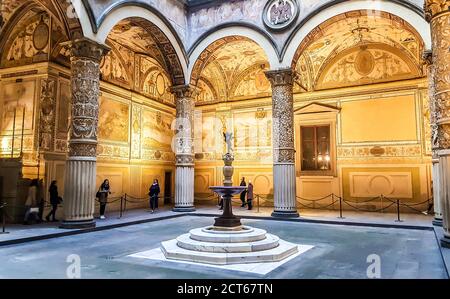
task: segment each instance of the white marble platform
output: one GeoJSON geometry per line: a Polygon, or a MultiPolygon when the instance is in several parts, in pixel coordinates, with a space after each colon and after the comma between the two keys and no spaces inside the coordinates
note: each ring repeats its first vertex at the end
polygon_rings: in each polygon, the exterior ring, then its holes
{"type": "Polygon", "coordinates": [[[219,265],[251,263],[259,263],[280,261],[294,254],[298,251],[297,245],[281,240],[276,235],[268,234],[265,230],[246,226],[242,226],[230,228],[222,227],[209,226],[207,227],[192,229],[189,233],[181,235],[175,239],[167,241],[161,243],[161,249],[167,259],[181,260],[186,261],[219,265]]]}
{"type": "Polygon", "coordinates": [[[174,260],[167,259],[161,249],[162,248],[155,248],[150,250],[137,253],[129,255],[128,257],[150,260],[159,261],[163,261],[169,263],[180,264],[185,264],[219,269],[226,270],[244,272],[260,275],[266,275],[282,265],[303,254],[314,247],[310,245],[297,245],[297,252],[294,254],[280,261],[276,261],[260,263],[228,264],[230,265],[216,265],[212,264],[200,263],[188,261],[174,260]]]}

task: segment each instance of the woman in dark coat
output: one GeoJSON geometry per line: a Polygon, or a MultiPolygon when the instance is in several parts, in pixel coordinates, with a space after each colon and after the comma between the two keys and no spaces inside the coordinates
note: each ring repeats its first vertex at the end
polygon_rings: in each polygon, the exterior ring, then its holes
{"type": "Polygon", "coordinates": [[[159,183],[157,179],[155,179],[149,190],[150,203],[151,213],[153,213],[155,209],[156,207],[157,209],[157,204],[158,198],[160,191],[159,183]]]}
{"type": "Polygon", "coordinates": [[[253,204],[253,200],[254,196],[253,191],[253,184],[249,180],[247,191],[247,198],[248,210],[252,210],[253,204]]]}
{"type": "Polygon", "coordinates": [[[109,180],[107,179],[105,179],[103,183],[101,185],[98,192],[99,196],[100,208],[100,219],[104,219],[106,218],[104,214],[105,214],[106,207],[108,195],[111,194],[109,180]]]}
{"type": "MultiPolygon", "coordinates": [[[[244,190],[240,195],[240,199],[242,203],[241,207],[245,207],[246,203],[246,191],[244,190]]],[[[246,186],[245,177],[242,177],[242,179],[240,185],[241,186],[246,186]]]]}
{"type": "Polygon", "coordinates": [[[57,181],[55,180],[53,180],[49,188],[50,200],[50,204],[52,205],[52,209],[48,215],[46,216],[46,220],[49,221],[50,221],[50,216],[52,216],[52,222],[56,222],[57,221],[55,217],[56,217],[56,213],[58,205],[60,201],[60,197],[58,196],[57,181]]]}

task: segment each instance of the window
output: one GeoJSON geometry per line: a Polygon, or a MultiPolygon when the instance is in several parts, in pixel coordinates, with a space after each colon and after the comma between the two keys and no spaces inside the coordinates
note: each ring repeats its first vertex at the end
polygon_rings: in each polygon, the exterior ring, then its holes
{"type": "Polygon", "coordinates": [[[330,125],[322,125],[320,126],[301,126],[301,171],[330,171],[331,167],[330,136],[330,125]]]}

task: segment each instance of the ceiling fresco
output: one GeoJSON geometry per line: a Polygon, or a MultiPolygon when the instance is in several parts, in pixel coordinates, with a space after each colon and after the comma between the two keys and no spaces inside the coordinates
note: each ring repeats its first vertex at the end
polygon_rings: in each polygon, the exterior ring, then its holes
{"type": "Polygon", "coordinates": [[[219,40],[210,45],[201,55],[194,68],[191,83],[198,86],[200,90],[197,100],[197,104],[204,104],[214,102],[256,97],[270,95],[270,85],[263,72],[269,69],[269,64],[265,53],[261,47],[251,40],[241,37],[233,36],[219,40]]]}
{"type": "MultiPolygon", "coordinates": [[[[293,63],[298,75],[298,83],[296,88],[300,91],[322,89],[326,87],[320,85],[319,79],[325,68],[329,67],[330,63],[344,65],[348,68],[348,56],[341,61],[335,60],[339,55],[348,49],[359,48],[362,53],[358,61],[352,60],[357,70],[359,64],[372,64],[377,61],[376,69],[380,72],[384,68],[383,74],[376,75],[383,81],[393,80],[396,75],[400,74],[405,79],[405,71],[409,69],[409,77],[421,76],[421,54],[423,50],[423,42],[414,28],[401,19],[388,13],[377,11],[355,11],[336,16],[323,23],[312,31],[300,45],[293,63]],[[369,44],[373,50],[374,45],[385,45],[389,47],[379,51],[374,57],[374,51],[363,51],[369,44]],[[398,65],[398,73],[388,69],[394,64],[398,65]],[[390,56],[391,58],[381,61],[379,56],[381,52],[385,53],[383,57],[390,56]],[[411,66],[411,62],[417,66],[411,66]]],[[[326,84],[327,88],[341,87],[355,84],[348,83],[363,84],[358,80],[354,81],[355,77],[350,75],[346,76],[345,72],[335,70],[335,76],[338,72],[341,77],[335,80],[335,85],[326,84]]],[[[375,83],[380,80],[372,78],[371,83],[375,83]]]]}
{"type": "Polygon", "coordinates": [[[113,28],[108,36],[108,40],[112,41],[123,46],[136,53],[141,53],[154,58],[166,70],[168,74],[171,74],[171,79],[174,85],[184,84],[184,76],[181,65],[174,48],[167,37],[165,35],[157,26],[143,19],[137,18],[129,18],[121,21],[113,28]]]}
{"type": "Polygon", "coordinates": [[[168,41],[163,36],[155,37],[148,28],[138,25],[140,20],[124,20],[115,26],[110,33],[106,42],[112,50],[101,60],[101,76],[103,80],[130,90],[133,90],[159,102],[174,106],[174,96],[168,91],[173,81],[178,79],[172,75],[177,73],[171,71],[173,65],[169,64],[164,54],[171,51],[170,47],[163,52],[160,47],[162,42],[168,41]]]}
{"type": "Polygon", "coordinates": [[[74,37],[81,36],[81,27],[77,18],[72,18],[68,17],[67,13],[71,4],[70,1],[52,0],[2,0],[0,3],[0,37],[6,29],[10,27],[14,27],[16,21],[17,21],[15,17],[24,13],[29,10],[44,10],[51,16],[54,21],[58,22],[65,34],[70,37],[74,37]]]}

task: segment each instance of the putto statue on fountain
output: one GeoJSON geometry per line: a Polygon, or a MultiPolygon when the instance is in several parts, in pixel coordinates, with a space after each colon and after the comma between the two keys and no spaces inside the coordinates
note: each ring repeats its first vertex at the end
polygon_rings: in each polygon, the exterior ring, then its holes
{"type": "Polygon", "coordinates": [[[231,153],[233,152],[232,147],[233,133],[227,131],[223,133],[224,139],[227,146],[227,150],[226,154],[227,153],[233,154],[231,153]]]}
{"type": "Polygon", "coordinates": [[[234,160],[234,157],[232,153],[232,146],[233,134],[230,132],[225,132],[224,134],[223,132],[225,142],[227,146],[227,151],[223,156],[224,166],[223,168],[224,180],[223,182],[224,186],[232,186],[233,182],[232,183],[232,178],[234,170],[232,164],[234,160]]]}

